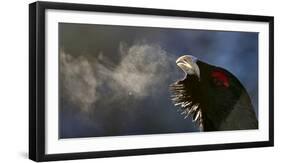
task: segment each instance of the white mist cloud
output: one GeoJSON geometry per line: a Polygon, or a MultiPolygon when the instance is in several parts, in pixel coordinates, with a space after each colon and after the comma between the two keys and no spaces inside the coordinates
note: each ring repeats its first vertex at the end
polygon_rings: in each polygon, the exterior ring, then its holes
{"type": "MultiPolygon", "coordinates": [[[[116,82],[120,84],[125,91],[132,93],[137,97],[143,97],[155,92],[160,87],[156,85],[160,85],[168,76],[167,71],[168,71],[170,62],[168,57],[168,53],[159,46],[157,45],[140,44],[136,44],[126,49],[120,50],[121,52],[122,59],[118,67],[114,70],[113,77],[116,82]]],[[[119,47],[123,47],[122,43],[119,47]]]]}
{"type": "Polygon", "coordinates": [[[74,103],[80,106],[80,108],[84,111],[88,111],[90,107],[91,104],[97,100],[98,96],[96,91],[97,83],[96,77],[92,68],[91,64],[86,58],[82,57],[75,58],[70,55],[65,53],[62,50],[60,53],[60,75],[62,90],[62,94],[68,98],[74,103]]]}
{"type": "Polygon", "coordinates": [[[99,53],[97,59],[91,60],[81,56],[77,58],[75,58],[68,54],[61,52],[60,56],[62,82],[64,95],[67,97],[83,111],[90,111],[91,109],[95,109],[94,104],[101,96],[101,94],[105,94],[109,92],[98,91],[98,87],[102,87],[106,84],[109,88],[110,94],[104,101],[117,100],[122,100],[123,96],[133,95],[136,100],[141,99],[152,94],[161,92],[161,89],[169,89],[165,87],[161,87],[168,77],[171,67],[170,65],[174,63],[169,54],[162,48],[158,45],[152,45],[144,43],[137,43],[129,47],[124,43],[120,43],[119,50],[120,62],[113,69],[108,66],[110,62],[109,57],[105,57],[103,53],[99,53]]]}

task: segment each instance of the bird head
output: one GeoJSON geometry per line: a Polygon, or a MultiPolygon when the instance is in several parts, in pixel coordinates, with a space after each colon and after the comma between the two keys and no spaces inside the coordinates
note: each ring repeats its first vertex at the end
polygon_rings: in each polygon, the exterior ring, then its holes
{"type": "Polygon", "coordinates": [[[191,55],[184,55],[180,57],[176,60],[176,62],[177,66],[181,68],[184,71],[185,75],[185,79],[189,80],[189,85],[195,84],[196,81],[198,83],[196,84],[201,84],[200,87],[206,85],[210,88],[218,89],[212,91],[218,91],[218,92],[222,90],[221,88],[228,88],[232,86],[236,86],[238,85],[242,89],[244,88],[237,78],[228,71],[222,68],[215,66],[209,64],[202,61],[191,55]],[[191,81],[190,78],[192,78],[197,79],[191,81]]]}
{"type": "Polygon", "coordinates": [[[200,80],[200,70],[196,62],[197,62],[197,58],[193,56],[189,55],[185,55],[180,57],[176,60],[176,64],[184,71],[186,75],[196,75],[200,80]]]}

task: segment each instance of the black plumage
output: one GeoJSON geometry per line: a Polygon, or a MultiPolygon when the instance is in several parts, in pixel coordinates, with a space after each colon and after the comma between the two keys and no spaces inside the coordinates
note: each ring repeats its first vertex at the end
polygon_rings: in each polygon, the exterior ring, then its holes
{"type": "Polygon", "coordinates": [[[250,129],[258,129],[258,122],[254,112],[250,97],[241,82],[232,74],[228,71],[222,68],[205,63],[192,56],[185,55],[179,58],[176,63],[185,73],[185,78],[170,85],[171,97],[175,105],[180,107],[180,109],[185,116],[191,116],[193,119],[203,131],[237,130],[250,129]]]}

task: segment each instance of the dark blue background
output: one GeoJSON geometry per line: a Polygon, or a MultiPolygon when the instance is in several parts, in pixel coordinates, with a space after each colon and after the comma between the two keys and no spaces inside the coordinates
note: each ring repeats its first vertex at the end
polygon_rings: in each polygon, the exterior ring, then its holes
{"type": "MultiPolygon", "coordinates": [[[[99,88],[99,94],[100,98],[93,103],[93,108],[86,112],[81,111],[80,105],[75,103],[61,93],[60,100],[59,120],[60,124],[59,128],[60,138],[88,137],[99,136],[112,136],[142,134],[151,134],[189,132],[198,131],[197,127],[192,123],[191,119],[185,119],[177,111],[170,99],[170,94],[168,89],[168,85],[182,77],[183,73],[175,64],[175,59],[184,54],[192,55],[205,62],[225,68],[234,74],[242,83],[246,88],[251,97],[257,116],[258,114],[258,33],[234,32],[212,31],[181,29],[172,29],[140,27],[111,26],[97,25],[68,24],[62,22],[59,26],[59,45],[61,50],[75,58],[82,56],[90,61],[95,59],[102,52],[105,59],[110,60],[111,67],[117,66],[122,60],[119,54],[121,42],[130,47],[136,44],[155,45],[159,46],[167,53],[167,57],[172,59],[173,62],[169,62],[169,72],[166,72],[169,76],[166,80],[154,85],[160,91],[141,98],[128,97],[127,94],[118,93],[119,99],[107,101],[115,94],[114,90],[99,88]]],[[[64,92],[63,81],[60,81],[60,91],[64,92]]],[[[79,78],[68,79],[71,80],[79,80],[79,78]]],[[[105,67],[109,65],[104,64],[105,67]]]]}

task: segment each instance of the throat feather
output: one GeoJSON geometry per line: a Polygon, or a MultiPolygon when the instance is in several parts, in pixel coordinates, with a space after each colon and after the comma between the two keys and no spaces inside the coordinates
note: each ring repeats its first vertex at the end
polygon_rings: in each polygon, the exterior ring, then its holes
{"type": "Polygon", "coordinates": [[[170,85],[171,98],[175,106],[179,107],[179,109],[177,110],[181,111],[181,114],[184,115],[184,118],[191,117],[193,122],[194,122],[201,128],[199,129],[203,129],[203,125],[202,110],[200,105],[200,101],[194,96],[196,96],[194,91],[200,91],[193,88],[195,88],[196,87],[190,88],[192,87],[192,83],[191,85],[188,85],[184,82],[186,81],[179,81],[170,85]]]}

